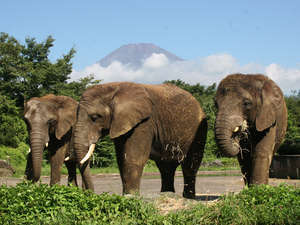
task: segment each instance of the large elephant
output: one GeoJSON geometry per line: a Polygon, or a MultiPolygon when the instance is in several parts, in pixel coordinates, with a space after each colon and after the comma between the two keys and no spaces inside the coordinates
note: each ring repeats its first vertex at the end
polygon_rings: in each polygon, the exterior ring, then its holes
{"type": "Polygon", "coordinates": [[[93,146],[97,140],[105,135],[109,134],[114,143],[116,151],[117,159],[123,186],[123,194],[130,194],[139,193],[140,182],[144,166],[149,158],[155,161],[160,171],[162,183],[161,192],[175,192],[174,185],[174,177],[176,168],[181,164],[184,178],[184,187],[183,196],[189,198],[194,198],[195,194],[195,178],[202,159],[206,140],[207,128],[207,124],[206,117],[197,100],[189,93],[173,85],[166,84],[162,85],[148,85],[126,82],[116,82],[101,85],[97,85],[86,90],[83,94],[80,101],[78,109],[78,116],[74,134],[74,148],[78,162],[84,165],[84,161],[90,157],[89,146],[93,146]]]}
{"type": "MultiPolygon", "coordinates": [[[[41,173],[41,168],[43,156],[43,151],[45,147],[48,147],[49,159],[50,157],[51,174],[50,185],[60,182],[61,173],[59,173],[64,162],[65,157],[69,155],[70,142],[72,134],[72,128],[76,121],[76,113],[78,105],[78,102],[69,97],[63,96],[57,96],[50,94],[39,98],[35,97],[26,102],[24,106],[24,117],[28,130],[30,138],[30,151],[27,157],[27,162],[25,174],[28,180],[32,180],[35,182],[39,180],[41,173]]],[[[67,160],[65,164],[68,170],[69,177],[68,178],[69,183],[77,185],[76,176],[76,160],[67,160]]]]}
{"type": "Polygon", "coordinates": [[[239,161],[244,179],[246,185],[259,184],[267,184],[269,176],[269,168],[274,154],[285,136],[287,125],[287,110],[283,94],[279,87],[269,78],[260,74],[255,75],[247,74],[232,74],[223,79],[217,88],[216,99],[217,114],[215,126],[215,136],[218,145],[225,155],[230,156],[237,156],[239,161]]]}

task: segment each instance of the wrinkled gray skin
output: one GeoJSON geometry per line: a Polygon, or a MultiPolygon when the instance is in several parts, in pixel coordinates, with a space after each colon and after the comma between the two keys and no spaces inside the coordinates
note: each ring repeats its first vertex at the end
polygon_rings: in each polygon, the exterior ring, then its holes
{"type": "MultiPolygon", "coordinates": [[[[90,145],[96,143],[98,139],[108,134],[114,142],[115,146],[118,164],[123,186],[123,194],[135,194],[139,192],[141,176],[144,166],[149,158],[155,161],[160,171],[162,182],[161,191],[164,192],[170,191],[175,193],[174,184],[174,177],[176,168],[181,165],[183,171],[184,181],[184,187],[183,196],[189,198],[195,198],[195,182],[196,174],[201,162],[206,139],[207,129],[207,123],[205,115],[196,99],[189,93],[173,85],[147,85],[126,82],[110,83],[95,86],[86,90],[82,96],[78,110],[78,119],[75,126],[74,139],[74,147],[78,162],[85,156],[90,145]]],[[[82,178],[86,180],[85,173],[82,178]]],[[[91,180],[86,183],[92,183],[91,180]]]]}
{"type": "MultiPolygon", "coordinates": [[[[76,121],[76,113],[78,105],[78,102],[69,97],[63,96],[56,96],[51,94],[38,98],[31,98],[24,106],[24,118],[28,129],[30,140],[30,146],[31,150],[27,157],[27,162],[25,174],[28,179],[37,182],[40,178],[43,155],[43,151],[47,142],[51,169],[51,175],[50,184],[52,185],[60,182],[61,175],[60,171],[64,161],[65,157],[69,155],[69,152],[72,129],[76,121]]],[[[68,170],[68,182],[77,186],[76,175],[76,161],[75,159],[64,162],[68,170]]]]}
{"type": "Polygon", "coordinates": [[[234,74],[228,76],[222,80],[218,87],[216,97],[216,104],[218,111],[215,126],[215,136],[218,145],[225,155],[230,156],[237,156],[239,161],[246,185],[259,184],[268,184],[269,172],[269,168],[274,154],[285,136],[287,125],[287,110],[283,94],[278,86],[271,80],[265,76],[259,74],[253,75],[234,74]]]}

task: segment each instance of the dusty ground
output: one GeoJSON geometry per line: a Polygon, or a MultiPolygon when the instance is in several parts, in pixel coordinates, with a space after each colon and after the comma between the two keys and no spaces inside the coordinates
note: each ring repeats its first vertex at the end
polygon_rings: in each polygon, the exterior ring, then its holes
{"type": "MultiPolygon", "coordinates": [[[[196,181],[196,191],[197,195],[220,195],[232,192],[236,193],[240,191],[244,186],[241,175],[238,171],[200,171],[196,181]]],[[[122,187],[121,180],[119,174],[98,174],[94,176],[95,193],[99,194],[103,192],[106,192],[118,194],[122,194],[122,187]]],[[[143,177],[141,183],[141,195],[147,197],[148,195],[152,195],[159,194],[160,190],[161,181],[158,173],[146,173],[143,177]]],[[[177,194],[181,196],[183,189],[183,178],[181,172],[177,172],[175,179],[175,189],[177,194]]],[[[269,179],[270,185],[277,185],[283,182],[300,187],[300,180],[284,179],[269,179]]],[[[23,180],[19,178],[2,177],[0,180],[0,184],[12,185],[12,187],[23,180]]],[[[42,183],[49,183],[49,177],[47,176],[41,178],[42,183]]],[[[61,184],[67,184],[67,176],[62,176],[61,184]]],[[[81,187],[81,178],[78,174],[78,182],[81,187]]]]}

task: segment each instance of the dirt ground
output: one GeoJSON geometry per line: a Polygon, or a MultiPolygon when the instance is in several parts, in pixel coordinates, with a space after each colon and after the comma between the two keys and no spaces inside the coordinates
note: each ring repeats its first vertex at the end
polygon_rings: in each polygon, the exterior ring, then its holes
{"type": "MultiPolygon", "coordinates": [[[[236,193],[243,189],[244,185],[241,174],[237,171],[200,171],[196,180],[196,194],[200,200],[212,200],[223,194],[232,193],[236,193]]],[[[99,194],[105,192],[118,194],[122,194],[122,186],[120,176],[119,174],[98,174],[94,176],[95,193],[99,194]]],[[[142,178],[140,191],[142,196],[146,197],[159,195],[161,183],[160,178],[158,173],[145,173],[142,178]]],[[[183,178],[181,172],[176,172],[175,185],[176,195],[182,196],[183,186],[183,178]]],[[[277,185],[283,182],[300,187],[300,180],[286,179],[269,179],[269,185],[277,185]]],[[[22,181],[22,179],[18,178],[2,177],[0,180],[0,185],[5,184],[9,186],[13,186],[22,181]]],[[[67,177],[63,175],[61,180],[61,184],[66,185],[67,183],[67,177]]],[[[42,183],[49,183],[49,177],[42,177],[41,179],[42,183]]],[[[77,176],[80,187],[81,185],[81,178],[80,175],[77,176]]]]}

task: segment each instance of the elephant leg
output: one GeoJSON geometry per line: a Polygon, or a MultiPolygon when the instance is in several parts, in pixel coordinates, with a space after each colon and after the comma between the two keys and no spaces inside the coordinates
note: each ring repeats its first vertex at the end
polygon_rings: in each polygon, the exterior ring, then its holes
{"type": "Polygon", "coordinates": [[[79,167],[80,172],[82,177],[82,189],[89,189],[93,191],[94,191],[94,184],[93,184],[91,175],[90,170],[90,160],[87,160],[84,164],[79,167]]]}
{"type": "Polygon", "coordinates": [[[272,160],[275,144],[275,142],[276,126],[270,128],[263,139],[256,145],[255,150],[253,153],[252,162],[252,172],[250,180],[250,184],[268,184],[269,174],[269,170],[272,160]]]}
{"type": "Polygon", "coordinates": [[[126,143],[122,148],[117,148],[117,159],[120,173],[123,187],[123,194],[139,194],[140,182],[144,166],[147,161],[147,158],[139,158],[137,153],[134,154],[132,153],[136,151],[133,149],[129,149],[125,151],[125,145],[128,147],[129,143],[126,143]]]}
{"type": "Polygon", "coordinates": [[[64,162],[65,152],[65,150],[66,146],[62,146],[62,147],[58,149],[55,151],[54,152],[52,148],[49,148],[50,162],[51,168],[51,172],[50,185],[53,185],[60,182],[61,176],[61,168],[64,162]]]}
{"type": "Polygon", "coordinates": [[[26,164],[25,175],[27,180],[33,180],[34,176],[33,178],[33,167],[32,158],[32,154],[30,151],[27,155],[27,160],[26,164]]]}
{"type": "Polygon", "coordinates": [[[239,162],[242,174],[245,185],[247,185],[247,187],[250,183],[250,179],[252,170],[251,153],[251,151],[247,149],[244,149],[243,152],[239,153],[238,156],[238,162],[239,162]]]}
{"type": "Polygon", "coordinates": [[[76,162],[72,160],[68,160],[70,161],[66,161],[65,164],[67,168],[68,172],[68,185],[73,184],[71,185],[78,186],[76,172],[76,162]]]}
{"type": "Polygon", "coordinates": [[[184,180],[184,184],[183,197],[193,199],[195,198],[195,194],[196,176],[202,160],[203,156],[203,151],[204,145],[199,145],[195,142],[192,146],[192,148],[188,153],[186,157],[182,163],[181,164],[184,180]]]}
{"type": "Polygon", "coordinates": [[[158,160],[155,160],[156,164],[159,169],[161,176],[161,192],[175,192],[174,183],[174,179],[176,168],[178,167],[179,163],[177,162],[170,162],[158,160]]]}
{"type": "Polygon", "coordinates": [[[140,184],[143,169],[148,159],[150,154],[153,136],[151,132],[151,127],[148,126],[149,121],[145,121],[145,122],[138,125],[135,129],[119,138],[116,139],[115,142],[118,164],[122,181],[123,187],[123,194],[139,194],[140,184]]]}

